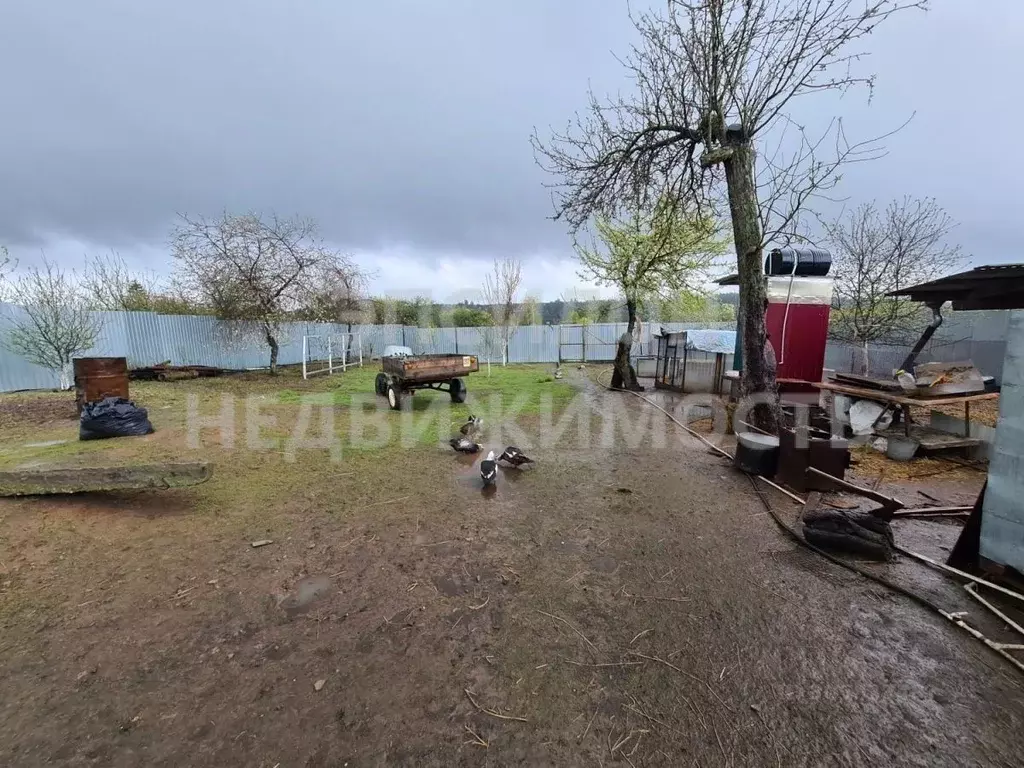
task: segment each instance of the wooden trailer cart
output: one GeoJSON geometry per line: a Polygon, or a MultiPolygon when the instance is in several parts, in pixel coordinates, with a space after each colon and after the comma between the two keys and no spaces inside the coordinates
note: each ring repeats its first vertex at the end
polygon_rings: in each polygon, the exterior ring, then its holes
{"type": "Polygon", "coordinates": [[[402,407],[402,395],[420,389],[431,389],[448,392],[453,403],[466,402],[467,389],[462,377],[479,370],[477,356],[441,354],[429,355],[389,354],[387,349],[382,360],[382,370],[375,378],[375,390],[377,395],[386,396],[391,409],[399,411],[402,407]]]}

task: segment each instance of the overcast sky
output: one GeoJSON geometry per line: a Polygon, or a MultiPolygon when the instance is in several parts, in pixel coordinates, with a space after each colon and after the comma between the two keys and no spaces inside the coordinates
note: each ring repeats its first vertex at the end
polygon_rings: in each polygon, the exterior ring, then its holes
{"type": "MultiPolygon", "coordinates": [[[[544,299],[556,298],[577,281],[565,228],[549,220],[551,201],[528,141],[533,126],[561,125],[584,102],[588,84],[603,93],[621,87],[624,76],[611,51],[624,51],[632,35],[625,2],[614,0],[375,0],[115,1],[7,0],[0,29],[0,67],[4,108],[0,123],[0,241],[24,264],[45,254],[71,266],[88,254],[115,249],[136,265],[167,274],[171,266],[165,242],[176,213],[259,210],[315,216],[326,238],[376,272],[375,291],[429,293],[439,300],[475,289],[493,256],[517,255],[526,265],[527,288],[544,299]]],[[[934,0],[932,12],[904,14],[872,36],[869,69],[879,75],[874,100],[853,93],[839,104],[854,139],[887,131],[916,111],[913,123],[888,142],[888,158],[848,170],[841,192],[852,203],[905,195],[933,196],[961,223],[956,238],[977,263],[1021,261],[1018,200],[1024,169],[1017,135],[1022,115],[1016,99],[1024,71],[1016,46],[1024,15],[1021,0],[934,0]]],[[[812,123],[834,113],[835,102],[805,96],[794,115],[812,123]]]]}

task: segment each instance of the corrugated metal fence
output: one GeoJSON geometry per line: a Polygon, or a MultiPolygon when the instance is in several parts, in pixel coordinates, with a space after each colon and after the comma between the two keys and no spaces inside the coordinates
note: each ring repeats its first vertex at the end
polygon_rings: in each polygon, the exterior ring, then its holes
{"type": "MultiPolygon", "coordinates": [[[[269,351],[259,334],[231,327],[210,316],[161,315],[147,312],[97,312],[103,327],[96,345],[81,356],[126,356],[130,367],[148,366],[169,360],[173,365],[206,365],[232,369],[255,369],[269,365],[269,351]]],[[[351,332],[360,334],[364,357],[378,356],[387,345],[406,345],[418,353],[447,353],[472,354],[498,361],[502,360],[500,330],[488,328],[423,328],[394,325],[351,326],[351,332]]],[[[616,340],[626,329],[624,322],[573,327],[585,340],[585,347],[575,350],[560,342],[566,335],[561,326],[524,326],[513,328],[508,345],[508,362],[557,362],[561,358],[593,361],[612,360],[616,340]]],[[[55,373],[31,364],[0,347],[0,391],[55,388],[59,382],[55,373]]],[[[334,335],[350,332],[348,325],[294,322],[284,324],[280,336],[279,364],[301,364],[303,355],[303,336],[334,335]]],[[[23,311],[18,307],[0,303],[0,333],[23,311]]],[[[644,323],[636,354],[646,354],[650,349],[650,327],[644,323]]],[[[706,327],[698,324],[664,324],[664,328],[676,329],[706,327]]]]}
{"type": "MultiPolygon", "coordinates": [[[[1003,363],[1006,352],[1010,315],[1009,311],[966,311],[947,313],[942,324],[932,339],[921,352],[918,359],[924,361],[947,362],[971,361],[983,374],[992,376],[1001,384],[1003,363]]],[[[869,374],[876,376],[889,376],[902,365],[913,345],[876,343],[868,345],[869,374]]],[[[830,341],[826,349],[826,368],[844,372],[859,371],[863,355],[861,348],[852,344],[830,341]]]]}
{"type": "MultiPolygon", "coordinates": [[[[130,367],[150,366],[168,360],[175,365],[207,365],[233,369],[266,368],[270,353],[258,334],[237,332],[209,316],[172,316],[141,312],[99,312],[104,327],[96,346],[82,356],[126,356],[130,367]]],[[[508,362],[554,363],[560,360],[610,361],[614,358],[615,342],[626,329],[626,323],[580,325],[521,326],[513,329],[508,346],[508,362]]],[[[1009,312],[971,312],[951,314],[921,358],[945,361],[972,359],[984,373],[1000,378],[1009,312]]],[[[397,344],[411,347],[415,353],[446,353],[473,354],[501,361],[500,331],[487,328],[421,328],[395,325],[353,326],[350,331],[361,334],[364,357],[378,356],[386,345],[397,344]]],[[[58,383],[57,374],[29,363],[0,347],[0,391],[55,388],[58,383]]],[[[284,324],[278,361],[283,365],[302,363],[303,336],[348,333],[347,325],[296,322],[284,324]]],[[[704,328],[733,329],[733,323],[679,323],[643,324],[634,355],[652,355],[651,329],[681,330],[704,328]]],[[[904,359],[909,347],[875,345],[871,350],[871,372],[887,376],[904,359]]],[[[860,352],[851,345],[829,342],[825,366],[842,371],[856,370],[860,352]]],[[[23,310],[0,303],[0,331],[23,310]]]]}

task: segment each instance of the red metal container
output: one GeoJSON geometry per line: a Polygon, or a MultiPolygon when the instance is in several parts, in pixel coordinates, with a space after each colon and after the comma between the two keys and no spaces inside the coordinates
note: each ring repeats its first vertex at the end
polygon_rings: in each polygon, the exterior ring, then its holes
{"type": "Polygon", "coordinates": [[[73,366],[76,395],[76,404],[80,413],[84,404],[101,400],[106,396],[129,399],[129,381],[126,357],[109,357],[107,358],[78,358],[73,360],[73,366]]]}
{"type": "Polygon", "coordinates": [[[766,325],[769,338],[776,355],[777,378],[813,382],[821,381],[824,365],[833,283],[829,278],[787,277],[768,277],[768,305],[766,313],[766,325]]]}

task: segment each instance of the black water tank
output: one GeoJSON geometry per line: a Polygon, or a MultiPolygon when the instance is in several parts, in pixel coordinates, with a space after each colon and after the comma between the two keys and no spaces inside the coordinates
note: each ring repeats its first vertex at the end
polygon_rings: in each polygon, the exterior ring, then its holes
{"type": "Polygon", "coordinates": [[[751,474],[764,476],[770,478],[776,475],[780,449],[780,440],[777,436],[748,432],[739,432],[737,436],[737,445],[733,464],[740,470],[751,474]]]}
{"type": "Polygon", "coordinates": [[[822,277],[827,276],[831,266],[832,258],[830,252],[823,249],[808,247],[789,247],[773,249],[765,260],[765,271],[770,276],[788,276],[792,274],[802,277],[822,277]]]}

